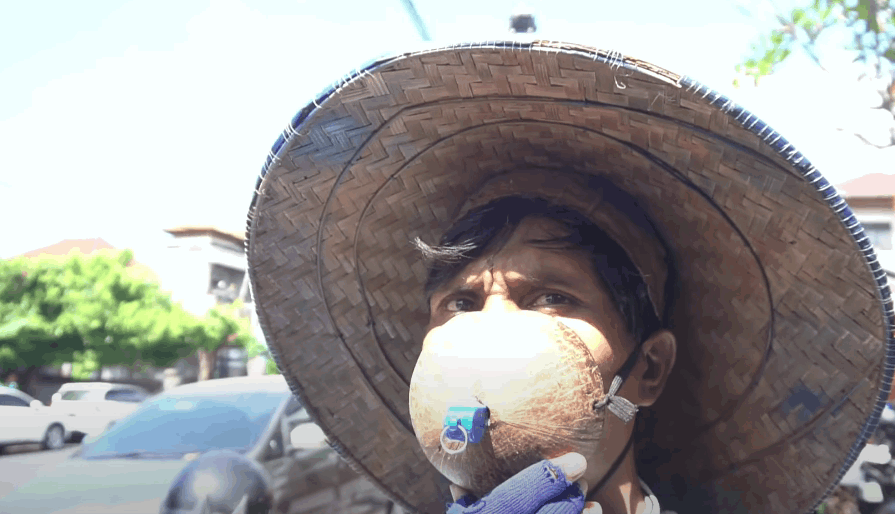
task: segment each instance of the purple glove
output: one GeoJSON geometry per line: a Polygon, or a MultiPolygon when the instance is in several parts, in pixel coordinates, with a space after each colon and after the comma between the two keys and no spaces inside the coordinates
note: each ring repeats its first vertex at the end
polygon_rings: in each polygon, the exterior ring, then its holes
{"type": "Polygon", "coordinates": [[[560,467],[548,461],[544,460],[528,467],[497,487],[491,492],[477,501],[470,495],[464,496],[449,506],[446,514],[580,514],[585,504],[585,495],[580,489],[578,485],[567,480],[566,475],[560,467]]]}

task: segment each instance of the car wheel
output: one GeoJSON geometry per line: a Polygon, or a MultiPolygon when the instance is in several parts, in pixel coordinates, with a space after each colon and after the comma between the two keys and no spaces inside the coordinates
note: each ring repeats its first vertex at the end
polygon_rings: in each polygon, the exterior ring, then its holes
{"type": "Polygon", "coordinates": [[[55,450],[63,447],[65,443],[64,436],[64,430],[62,426],[58,425],[53,425],[48,428],[46,433],[42,442],[42,448],[46,450],[55,450]]]}

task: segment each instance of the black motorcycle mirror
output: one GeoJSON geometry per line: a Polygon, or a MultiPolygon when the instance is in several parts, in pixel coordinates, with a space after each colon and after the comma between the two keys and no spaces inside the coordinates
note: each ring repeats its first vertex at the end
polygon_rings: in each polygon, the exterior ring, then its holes
{"type": "Polygon", "coordinates": [[[227,450],[219,450],[206,453],[185,467],[174,480],[161,506],[160,514],[268,514],[272,511],[273,498],[266,475],[259,465],[250,459],[236,452],[227,450]]]}

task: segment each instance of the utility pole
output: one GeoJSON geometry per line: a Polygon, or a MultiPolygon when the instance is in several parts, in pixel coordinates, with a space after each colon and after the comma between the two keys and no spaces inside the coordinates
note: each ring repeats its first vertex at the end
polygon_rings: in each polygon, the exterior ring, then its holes
{"type": "Polygon", "coordinates": [[[420,36],[423,41],[431,41],[431,38],[425,25],[425,24],[414,5],[413,0],[401,0],[407,12],[415,26],[420,36]]]}

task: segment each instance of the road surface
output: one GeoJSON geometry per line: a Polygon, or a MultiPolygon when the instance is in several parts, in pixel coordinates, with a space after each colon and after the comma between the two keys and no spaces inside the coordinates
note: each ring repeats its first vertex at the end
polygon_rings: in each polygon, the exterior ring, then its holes
{"type": "Polygon", "coordinates": [[[78,448],[79,444],[68,444],[64,448],[54,451],[43,451],[39,449],[39,445],[24,445],[7,448],[0,457],[0,503],[2,503],[2,498],[29,481],[38,476],[39,470],[43,467],[49,465],[55,465],[64,460],[78,448]]]}

